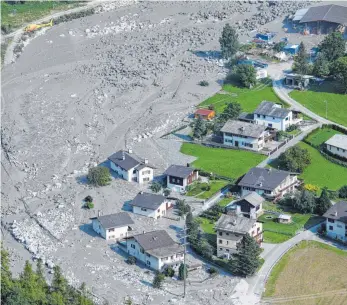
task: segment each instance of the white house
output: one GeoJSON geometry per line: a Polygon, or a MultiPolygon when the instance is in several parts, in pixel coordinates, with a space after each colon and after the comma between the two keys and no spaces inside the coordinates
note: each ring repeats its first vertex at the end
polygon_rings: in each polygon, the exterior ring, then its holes
{"type": "Polygon", "coordinates": [[[291,125],[293,124],[293,116],[292,111],[284,108],[280,105],[267,101],[263,101],[254,112],[254,120],[256,124],[263,125],[267,127],[279,130],[284,131],[291,125]]]}
{"type": "Polygon", "coordinates": [[[286,193],[294,191],[299,182],[295,173],[269,168],[264,168],[254,167],[247,172],[243,177],[238,184],[241,189],[241,195],[244,196],[251,192],[255,192],[266,197],[274,199],[282,197],[286,193]]]}
{"type": "Polygon", "coordinates": [[[224,145],[232,146],[257,151],[261,150],[264,148],[266,137],[268,133],[265,131],[266,127],[264,126],[254,124],[241,121],[228,120],[222,128],[221,131],[223,134],[223,141],[224,145]]]}
{"type": "Polygon", "coordinates": [[[322,216],[326,218],[326,231],[328,236],[334,239],[336,239],[340,240],[344,242],[347,242],[347,201],[339,201],[332,206],[332,207],[322,216]]]}
{"type": "Polygon", "coordinates": [[[263,212],[262,205],[265,200],[262,196],[255,192],[251,192],[236,200],[230,202],[225,208],[227,214],[237,214],[235,215],[241,214],[246,217],[251,218],[255,218],[255,219],[260,216],[263,212]]]}
{"type": "Polygon", "coordinates": [[[108,158],[110,162],[111,169],[114,171],[125,180],[130,181],[138,182],[139,183],[143,183],[148,182],[153,180],[154,167],[148,163],[148,159],[143,159],[143,160],[134,154],[130,148],[128,152],[122,150],[115,153],[108,158]]]}
{"type": "Polygon", "coordinates": [[[132,200],[131,204],[133,209],[133,213],[139,214],[145,216],[157,219],[163,216],[165,216],[168,210],[173,207],[172,202],[162,195],[143,192],[141,192],[132,200]]]}
{"type": "Polygon", "coordinates": [[[167,184],[167,188],[168,188],[176,192],[182,192],[186,190],[187,186],[188,186],[198,179],[198,171],[191,167],[190,168],[188,163],[187,166],[175,165],[171,165],[164,173],[164,175],[166,175],[167,184]]]}
{"type": "Polygon", "coordinates": [[[237,252],[237,247],[238,243],[242,240],[243,236],[248,233],[252,237],[260,244],[263,240],[262,223],[258,222],[254,219],[248,218],[242,216],[238,216],[222,214],[222,215],[217,222],[215,227],[217,234],[217,257],[224,257],[229,259],[231,254],[237,252]]]}
{"type": "Polygon", "coordinates": [[[177,270],[179,266],[183,260],[184,252],[183,246],[175,242],[169,235],[165,230],[158,230],[136,235],[135,235],[128,239],[126,245],[128,254],[132,256],[136,257],[136,259],[144,263],[148,267],[155,270],[159,271],[163,270],[169,266],[177,270]]]}
{"type": "Polygon", "coordinates": [[[93,230],[107,240],[112,239],[120,239],[124,238],[128,236],[128,232],[133,229],[129,226],[135,223],[133,221],[130,217],[125,211],[120,213],[112,214],[101,216],[91,218],[93,230]]]}
{"type": "Polygon", "coordinates": [[[347,161],[347,135],[341,134],[334,134],[330,139],[325,142],[326,145],[326,149],[331,153],[340,157],[346,158],[347,161]]]}

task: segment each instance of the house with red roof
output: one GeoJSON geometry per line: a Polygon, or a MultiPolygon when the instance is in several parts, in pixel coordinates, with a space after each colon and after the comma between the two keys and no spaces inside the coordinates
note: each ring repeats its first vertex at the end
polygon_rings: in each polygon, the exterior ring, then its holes
{"type": "Polygon", "coordinates": [[[215,116],[215,112],[214,110],[204,109],[197,109],[194,115],[196,119],[200,117],[201,118],[205,120],[210,120],[214,118],[215,116]]]}

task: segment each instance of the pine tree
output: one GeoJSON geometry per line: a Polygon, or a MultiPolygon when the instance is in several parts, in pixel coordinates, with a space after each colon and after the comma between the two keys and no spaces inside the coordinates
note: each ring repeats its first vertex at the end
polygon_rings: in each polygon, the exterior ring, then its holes
{"type": "Polygon", "coordinates": [[[186,224],[187,231],[189,231],[189,229],[192,225],[193,220],[193,216],[192,212],[189,212],[186,216],[185,224],[186,224]]]}
{"type": "Polygon", "coordinates": [[[293,200],[293,207],[302,213],[313,213],[315,209],[316,204],[314,195],[312,192],[305,190],[304,190],[300,193],[296,193],[295,197],[293,200]]]}
{"type": "MultiPolygon", "coordinates": [[[[53,269],[54,273],[51,288],[52,286],[53,291],[62,294],[64,301],[67,296],[68,290],[68,285],[67,281],[63,276],[61,270],[59,266],[54,266],[53,269]]],[[[60,296],[58,295],[56,295],[57,300],[60,300],[60,296]]]]}
{"type": "Polygon", "coordinates": [[[236,53],[239,49],[240,45],[238,39],[238,35],[233,27],[232,28],[228,22],[224,27],[223,29],[221,38],[219,40],[220,43],[222,56],[227,59],[232,58],[236,53]]]}
{"type": "Polygon", "coordinates": [[[345,45],[346,43],[344,39],[342,34],[338,32],[333,32],[325,37],[319,46],[320,51],[324,54],[328,61],[330,63],[338,59],[338,58],[343,56],[345,52],[345,45]]]}
{"type": "Polygon", "coordinates": [[[322,192],[320,196],[317,201],[316,209],[316,213],[320,215],[323,215],[332,205],[332,204],[328,196],[327,188],[323,188],[322,192]]]}
{"type": "Polygon", "coordinates": [[[179,267],[179,271],[178,276],[180,280],[185,280],[183,279],[188,277],[188,270],[186,265],[182,263],[181,264],[179,267]]]}
{"type": "Polygon", "coordinates": [[[313,67],[313,74],[319,77],[328,76],[330,72],[329,66],[329,62],[328,62],[324,53],[319,53],[313,67]]]}
{"type": "Polygon", "coordinates": [[[229,103],[223,111],[220,117],[220,121],[225,122],[228,120],[237,119],[240,114],[242,110],[241,106],[240,104],[236,102],[231,102],[233,103],[229,103]]]}
{"type": "Polygon", "coordinates": [[[308,55],[304,44],[301,42],[298,49],[298,52],[294,59],[294,63],[293,70],[299,74],[304,75],[308,74],[309,70],[308,55]]]}
{"type": "Polygon", "coordinates": [[[194,138],[198,138],[199,139],[203,137],[206,133],[207,132],[206,125],[204,121],[200,116],[195,122],[194,126],[193,133],[194,138]]]}
{"type": "Polygon", "coordinates": [[[9,258],[9,254],[3,247],[3,245],[1,245],[1,303],[5,304],[4,303],[6,299],[10,293],[14,285],[12,278],[12,274],[10,270],[9,258]]]}
{"type": "Polygon", "coordinates": [[[153,287],[158,289],[162,288],[162,285],[165,278],[165,275],[159,272],[156,272],[155,276],[153,280],[153,287]]]}
{"type": "Polygon", "coordinates": [[[232,271],[236,274],[242,276],[249,276],[255,274],[260,265],[260,261],[259,256],[261,251],[259,246],[253,238],[248,234],[246,234],[241,241],[237,246],[237,253],[233,254],[233,258],[232,258],[230,263],[232,271]]]}

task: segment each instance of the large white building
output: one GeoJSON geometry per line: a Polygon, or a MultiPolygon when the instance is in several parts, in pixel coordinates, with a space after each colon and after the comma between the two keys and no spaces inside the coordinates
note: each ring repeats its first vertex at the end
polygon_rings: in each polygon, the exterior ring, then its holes
{"type": "Polygon", "coordinates": [[[182,192],[186,190],[187,186],[191,185],[192,183],[198,179],[198,171],[188,165],[187,166],[177,165],[171,165],[164,173],[165,176],[166,174],[167,187],[173,191],[178,192],[182,192]]]}
{"type": "Polygon", "coordinates": [[[263,150],[265,143],[267,134],[269,133],[265,131],[266,127],[261,125],[254,124],[240,121],[230,120],[225,123],[221,130],[223,137],[223,144],[229,146],[238,147],[255,151],[263,150]]]}
{"type": "Polygon", "coordinates": [[[166,215],[168,210],[173,207],[172,202],[162,195],[143,192],[139,192],[136,196],[131,203],[133,209],[133,213],[139,214],[144,216],[149,217],[156,219],[166,215]]]}
{"type": "Polygon", "coordinates": [[[280,105],[267,101],[263,101],[254,112],[254,120],[256,124],[263,125],[267,127],[279,130],[284,131],[291,125],[293,124],[293,116],[292,111],[284,108],[280,105]]]}
{"type": "Polygon", "coordinates": [[[170,266],[176,270],[180,267],[179,266],[183,260],[184,250],[183,246],[175,242],[169,235],[166,231],[162,230],[157,230],[133,236],[127,240],[126,245],[128,254],[135,257],[138,260],[144,263],[148,267],[158,271],[162,271],[166,268],[170,266]]]}
{"type": "Polygon", "coordinates": [[[244,196],[251,192],[255,192],[266,197],[275,199],[281,197],[285,194],[294,191],[299,182],[295,173],[269,168],[264,168],[254,167],[247,172],[243,177],[238,184],[241,189],[241,195],[244,196]]]}
{"type": "Polygon", "coordinates": [[[326,229],[327,235],[331,238],[340,240],[344,242],[347,242],[347,201],[341,201],[336,203],[322,216],[326,218],[326,229]]]}
{"type": "Polygon", "coordinates": [[[112,239],[120,239],[128,237],[128,232],[133,230],[130,225],[134,224],[133,220],[130,217],[125,211],[120,213],[112,214],[101,216],[91,218],[93,230],[107,240],[112,239]]]}
{"type": "Polygon", "coordinates": [[[137,156],[130,150],[127,152],[123,150],[120,150],[109,157],[108,159],[110,162],[111,169],[117,173],[121,177],[125,180],[130,181],[141,183],[145,183],[153,180],[154,169],[153,165],[149,164],[148,159],[142,159],[137,156]]]}
{"type": "Polygon", "coordinates": [[[330,139],[325,142],[326,145],[326,149],[331,153],[340,157],[346,158],[347,161],[347,135],[341,134],[334,134],[330,139]]]}

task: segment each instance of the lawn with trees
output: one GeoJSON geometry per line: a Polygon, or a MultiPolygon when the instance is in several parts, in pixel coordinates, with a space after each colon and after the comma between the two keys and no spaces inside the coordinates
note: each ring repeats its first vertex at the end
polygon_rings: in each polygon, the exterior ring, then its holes
{"type": "Polygon", "coordinates": [[[250,168],[254,167],[267,157],[264,155],[242,150],[225,149],[217,148],[212,148],[195,144],[187,143],[183,143],[180,151],[185,154],[197,157],[197,160],[192,163],[191,165],[196,168],[219,175],[235,179],[246,173],[250,168]]]}
{"type": "Polygon", "coordinates": [[[209,198],[219,190],[224,187],[227,183],[225,180],[213,180],[208,183],[206,182],[196,182],[188,187],[188,191],[186,195],[189,196],[193,196],[197,198],[203,199],[207,199],[209,198]]]}
{"type": "Polygon", "coordinates": [[[331,128],[320,128],[318,129],[317,129],[307,137],[306,141],[308,142],[312,145],[317,147],[324,143],[334,135],[337,134],[341,134],[341,132],[331,128]]]}

